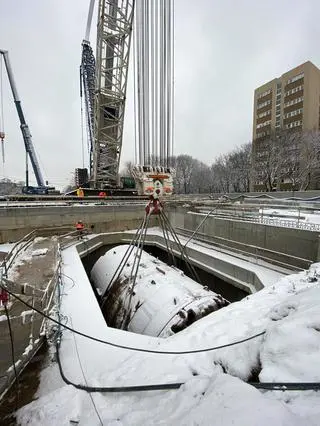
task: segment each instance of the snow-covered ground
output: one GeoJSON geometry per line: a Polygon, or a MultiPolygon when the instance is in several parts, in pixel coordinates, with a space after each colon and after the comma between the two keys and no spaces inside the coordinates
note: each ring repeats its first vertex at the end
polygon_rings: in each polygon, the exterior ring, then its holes
{"type": "Polygon", "coordinates": [[[13,243],[7,243],[3,244],[0,244],[0,252],[9,253],[9,251],[13,248],[15,244],[13,243]]]}
{"type": "Polygon", "coordinates": [[[284,277],[279,282],[207,316],[183,331],[166,339],[144,336],[113,329],[107,327],[75,248],[71,247],[62,252],[63,292],[61,311],[68,325],[98,338],[125,345],[156,350],[179,351],[211,347],[236,341],[266,330],[265,335],[238,345],[214,351],[187,355],[168,355],[141,353],[112,347],[95,342],[67,331],[63,332],[61,348],[62,368],[70,381],[91,386],[124,386],[162,383],[185,382],[178,390],[122,393],[95,393],[90,395],[64,383],[59,376],[57,364],[53,363],[42,372],[36,400],[19,410],[17,414],[19,425],[69,425],[72,419],[82,425],[209,425],[273,426],[320,425],[320,392],[310,391],[259,391],[244,381],[256,378],[266,382],[307,382],[320,381],[320,264],[313,265],[310,271],[284,277]]]}
{"type": "MultiPolygon", "coordinates": [[[[195,239],[190,241],[190,238],[179,234],[179,239],[182,245],[192,249],[199,250],[203,253],[210,255],[213,258],[212,263],[213,270],[215,266],[215,259],[226,262],[252,272],[258,277],[263,286],[269,286],[278,282],[282,277],[284,275],[290,274],[292,271],[283,267],[273,265],[252,255],[243,255],[233,251],[206,243],[195,239]]],[[[149,229],[148,234],[157,235],[162,237],[163,235],[162,231],[157,226],[149,229]]],[[[248,282],[247,285],[253,293],[255,291],[254,286],[248,282]]],[[[172,235],[169,235],[170,241],[174,241],[172,235]]],[[[126,233],[134,234],[133,230],[126,233]]]]}
{"type": "Polygon", "coordinates": [[[259,211],[260,217],[267,217],[272,219],[284,218],[287,220],[291,220],[316,224],[320,224],[320,211],[316,211],[312,212],[302,210],[284,209],[261,208],[259,211]]]}

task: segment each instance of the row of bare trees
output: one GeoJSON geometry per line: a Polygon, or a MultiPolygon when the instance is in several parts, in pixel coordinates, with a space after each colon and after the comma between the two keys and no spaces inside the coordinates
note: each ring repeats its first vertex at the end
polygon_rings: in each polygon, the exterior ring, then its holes
{"type": "MultiPolygon", "coordinates": [[[[220,193],[233,192],[248,192],[250,183],[251,161],[251,143],[248,143],[234,149],[229,153],[222,155],[215,159],[210,166],[196,159],[189,155],[180,155],[172,157],[169,162],[171,167],[175,168],[176,174],[174,181],[175,192],[180,193],[209,193],[216,192],[220,193]]],[[[121,175],[131,175],[133,164],[127,161],[121,175]]]]}
{"type": "Polygon", "coordinates": [[[300,132],[284,131],[282,132],[272,133],[266,140],[259,142],[255,142],[253,152],[253,166],[252,179],[256,188],[260,187],[261,190],[270,191],[277,189],[286,189],[305,190],[317,187],[320,173],[320,132],[312,131],[302,133],[300,132]]]}

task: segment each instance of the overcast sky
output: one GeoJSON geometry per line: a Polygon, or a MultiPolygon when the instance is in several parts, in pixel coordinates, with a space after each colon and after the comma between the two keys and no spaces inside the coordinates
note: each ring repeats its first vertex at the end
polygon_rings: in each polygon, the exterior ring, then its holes
{"type": "MultiPolygon", "coordinates": [[[[320,0],[267,0],[175,0],[175,154],[187,153],[209,164],[219,155],[251,139],[252,126],[253,92],[255,88],[309,59],[319,68],[320,64],[319,35],[320,0]]],[[[82,167],[79,86],[79,68],[81,52],[81,44],[85,30],[89,0],[0,0],[0,48],[9,50],[17,87],[45,177],[53,184],[62,187],[70,180],[75,167],[82,167]]],[[[16,179],[24,179],[24,149],[17,116],[5,76],[4,100],[6,141],[5,146],[6,156],[5,167],[0,166],[0,175],[16,179]]],[[[133,88],[132,75],[129,80],[122,162],[134,159],[133,88]]],[[[96,34],[94,25],[91,34],[93,44],[96,34]]]]}

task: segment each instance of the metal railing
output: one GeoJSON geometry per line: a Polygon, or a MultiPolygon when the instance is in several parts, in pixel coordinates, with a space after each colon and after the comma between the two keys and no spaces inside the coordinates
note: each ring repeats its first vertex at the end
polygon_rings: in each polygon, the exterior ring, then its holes
{"type": "Polygon", "coordinates": [[[306,230],[318,232],[320,231],[320,224],[313,223],[300,221],[301,220],[290,220],[274,218],[262,217],[258,217],[256,218],[252,217],[251,221],[262,224],[280,227],[281,227],[306,230]]]}
{"type": "MultiPolygon", "coordinates": [[[[260,215],[254,216],[242,211],[237,213],[236,211],[232,214],[218,212],[208,215],[211,217],[215,217],[221,219],[232,220],[236,220],[240,222],[258,223],[259,224],[280,227],[295,229],[300,229],[309,231],[320,232],[320,224],[310,222],[306,222],[297,217],[297,219],[288,219],[282,218],[268,217],[260,215]]],[[[191,212],[191,214],[206,214],[205,209],[201,212],[191,212]]]]}
{"type": "MultiPolygon", "coordinates": [[[[3,273],[1,273],[1,286],[8,289],[12,293],[18,294],[31,300],[32,306],[36,307],[43,312],[48,313],[53,305],[55,290],[59,281],[60,273],[60,257],[59,244],[54,245],[54,270],[52,276],[44,289],[39,288],[39,284],[33,284],[19,283],[12,281],[7,278],[7,274],[14,261],[18,254],[29,246],[35,238],[52,232],[55,228],[45,228],[32,231],[16,243],[10,251],[1,265],[3,273]]],[[[43,339],[47,332],[47,321],[39,314],[33,311],[27,311],[20,309],[14,308],[15,304],[8,308],[11,327],[18,333],[28,336],[24,341],[23,337],[15,350],[15,365],[18,376],[43,343],[43,339]],[[14,309],[15,315],[11,315],[12,309],[14,309]]],[[[1,371],[0,390],[0,401],[16,379],[14,371],[11,365],[6,371],[1,371]]],[[[0,334],[4,340],[9,338],[7,333],[8,327],[8,318],[2,318],[0,325],[0,334]]],[[[7,350],[10,351],[10,341],[8,340],[7,350]]],[[[2,353],[2,359],[5,359],[5,353],[2,353]]],[[[9,352],[6,357],[10,359],[9,352]]]]}
{"type": "MultiPolygon", "coordinates": [[[[303,270],[309,267],[313,262],[313,261],[291,255],[244,243],[237,241],[215,236],[211,236],[198,232],[194,238],[194,239],[214,246],[221,250],[234,252],[246,257],[254,257],[255,260],[259,259],[266,262],[286,269],[295,270],[303,270]]],[[[177,227],[177,231],[182,234],[189,236],[195,231],[183,228],[177,227]]]]}
{"type": "Polygon", "coordinates": [[[8,269],[12,264],[17,255],[29,245],[35,238],[40,237],[50,236],[57,235],[62,232],[68,229],[71,229],[71,227],[49,227],[47,228],[41,228],[33,230],[18,241],[17,241],[7,254],[0,265],[0,267],[4,268],[5,274],[7,276],[8,269]]]}

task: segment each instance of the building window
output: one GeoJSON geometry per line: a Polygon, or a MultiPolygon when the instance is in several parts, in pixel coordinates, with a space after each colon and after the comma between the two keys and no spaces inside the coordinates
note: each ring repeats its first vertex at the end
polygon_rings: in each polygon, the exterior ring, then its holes
{"type": "Polygon", "coordinates": [[[261,118],[265,117],[269,115],[271,115],[271,110],[268,110],[268,111],[261,113],[257,115],[257,118],[261,118]]]}
{"type": "Polygon", "coordinates": [[[303,97],[299,97],[297,98],[296,98],[285,103],[284,106],[287,107],[298,103],[303,101],[304,98],[303,97]]]}
{"type": "Polygon", "coordinates": [[[268,90],[258,95],[258,99],[260,99],[265,96],[266,96],[272,92],[271,88],[270,90],[269,88],[268,90]]]}
{"type": "Polygon", "coordinates": [[[271,104],[271,100],[267,100],[269,101],[266,101],[262,103],[258,104],[260,103],[257,104],[257,109],[260,109],[266,106],[271,104]]]}
{"type": "Polygon", "coordinates": [[[303,85],[299,85],[301,86],[298,86],[290,90],[289,90],[284,94],[287,96],[291,95],[292,94],[296,93],[302,90],[303,90],[303,85]]]}
{"type": "Polygon", "coordinates": [[[303,72],[299,74],[298,75],[293,77],[293,78],[287,80],[287,84],[289,84],[298,80],[304,78],[304,74],[303,72]]]}
{"type": "Polygon", "coordinates": [[[297,115],[302,114],[303,110],[302,108],[295,110],[288,113],[284,114],[284,118],[289,118],[297,115]]]}
{"type": "Polygon", "coordinates": [[[257,125],[256,128],[259,129],[268,125],[271,123],[271,120],[268,120],[264,122],[257,125]]]}
{"type": "Polygon", "coordinates": [[[300,126],[302,126],[302,122],[303,121],[299,120],[297,121],[296,121],[286,124],[285,128],[288,129],[300,126]]]}
{"type": "Polygon", "coordinates": [[[256,138],[260,138],[270,135],[270,131],[262,131],[264,132],[259,132],[256,134],[256,138]]]}

